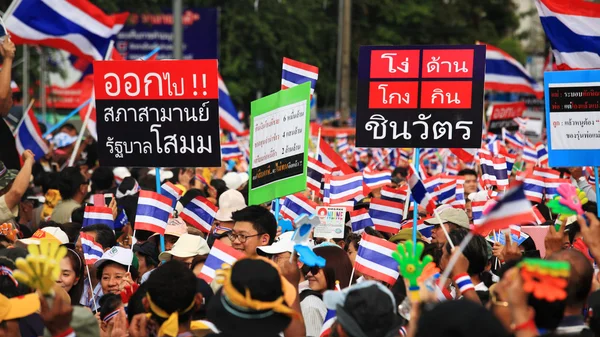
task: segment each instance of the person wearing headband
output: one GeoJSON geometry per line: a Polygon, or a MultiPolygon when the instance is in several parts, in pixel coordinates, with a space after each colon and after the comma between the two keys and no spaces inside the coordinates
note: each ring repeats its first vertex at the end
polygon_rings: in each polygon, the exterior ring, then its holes
{"type": "Polygon", "coordinates": [[[60,269],[61,271],[57,283],[67,292],[70,297],[72,305],[79,305],[80,299],[82,295],[84,287],[84,278],[83,274],[85,265],[80,255],[74,249],[67,249],[67,253],[60,263],[60,269]]]}

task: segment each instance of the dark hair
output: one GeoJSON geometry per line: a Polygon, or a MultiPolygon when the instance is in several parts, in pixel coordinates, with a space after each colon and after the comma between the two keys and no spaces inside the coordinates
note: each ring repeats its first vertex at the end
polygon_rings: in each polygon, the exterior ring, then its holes
{"type": "Polygon", "coordinates": [[[63,130],[72,131],[77,131],[76,127],[71,123],[69,123],[67,122],[60,127],[58,131],[59,133],[63,131],[63,130]]]}
{"type": "MultiPolygon", "coordinates": [[[[474,235],[464,250],[463,253],[469,262],[467,273],[470,275],[479,275],[484,271],[488,262],[487,255],[487,243],[483,237],[479,235],[474,235]]],[[[458,246],[468,234],[469,230],[462,228],[457,228],[450,231],[449,234],[451,240],[455,246],[458,246]]],[[[445,249],[449,256],[452,254],[450,245],[446,242],[445,249]]]]}
{"type": "MultiPolygon", "coordinates": [[[[164,311],[168,313],[179,312],[179,324],[187,322],[191,319],[194,309],[181,313],[184,309],[188,308],[194,299],[197,292],[196,288],[197,284],[196,278],[190,269],[180,261],[172,260],[162,265],[153,271],[146,282],[148,285],[147,292],[150,296],[154,304],[155,304],[164,311]]],[[[161,325],[166,318],[161,318],[153,313],[152,318],[161,325]]]]}
{"type": "Polygon", "coordinates": [[[179,201],[184,207],[192,200],[198,196],[207,197],[207,193],[206,195],[203,190],[193,188],[191,189],[190,189],[181,197],[179,201]]]}
{"type": "MultiPolygon", "coordinates": [[[[210,181],[210,185],[216,189],[217,193],[217,195],[216,199],[218,203],[218,201],[221,194],[228,190],[228,189],[224,180],[220,179],[213,179],[210,181]]],[[[208,193],[208,187],[205,186],[205,193],[209,194],[208,193]]]]}
{"type": "Polygon", "coordinates": [[[353,233],[350,233],[345,239],[344,251],[346,251],[347,252],[350,245],[353,244],[355,247],[355,249],[358,249],[358,246],[362,237],[361,236],[361,235],[353,233]]]}
{"type": "Polygon", "coordinates": [[[397,167],[393,170],[392,174],[392,178],[398,175],[399,175],[403,178],[406,178],[408,175],[408,169],[403,167],[397,167]]]}
{"type": "Polygon", "coordinates": [[[458,176],[471,175],[478,176],[476,171],[471,169],[463,169],[458,172],[458,176]]]}
{"type": "Polygon", "coordinates": [[[269,235],[269,240],[268,244],[270,245],[274,242],[277,230],[277,223],[274,216],[269,210],[265,208],[260,206],[255,205],[253,206],[249,206],[245,208],[238,211],[232,213],[232,217],[233,221],[244,221],[252,223],[254,229],[259,233],[265,233],[269,235]]]}
{"type": "Polygon", "coordinates": [[[49,189],[58,189],[59,173],[57,172],[41,172],[34,177],[34,185],[41,186],[44,194],[48,192],[49,189]]]}
{"type": "Polygon", "coordinates": [[[158,263],[159,264],[157,260],[150,256],[142,254],[140,254],[144,259],[145,263],[147,267],[158,267],[158,263]]]}
{"type": "Polygon", "coordinates": [[[339,281],[340,287],[343,289],[349,286],[353,267],[351,262],[346,252],[341,248],[334,246],[325,246],[321,247],[318,247],[313,250],[315,254],[325,259],[327,264],[322,268],[326,281],[328,290],[334,290],[335,288],[336,281],[339,281]]]}
{"type": "MultiPolygon", "coordinates": [[[[33,290],[21,282],[15,283],[9,276],[0,274],[0,293],[8,298],[11,298],[24,295],[32,292],[33,290]]],[[[0,266],[3,266],[13,271],[17,268],[13,260],[3,256],[0,256],[0,266]]]]}
{"type": "Polygon", "coordinates": [[[85,211],[85,205],[81,205],[83,206],[77,208],[72,211],[71,216],[71,221],[76,223],[83,224],[84,217],[85,211]]]}
{"type": "MultiPolygon", "coordinates": [[[[103,271],[107,266],[115,265],[113,266],[119,266],[123,268],[127,271],[128,266],[119,263],[114,261],[109,261],[102,263],[96,270],[96,276],[98,280],[101,280],[103,271]]],[[[139,275],[138,269],[133,266],[133,262],[132,260],[132,264],[129,270],[131,277],[134,282],[138,279],[139,275]]],[[[135,254],[134,257],[135,259],[135,254]]]]}
{"type": "Polygon", "coordinates": [[[59,179],[59,191],[63,200],[71,199],[75,196],[81,185],[85,183],[85,179],[81,173],[79,167],[68,167],[60,172],[59,179]]]}
{"type": "Polygon", "coordinates": [[[120,295],[110,293],[104,295],[99,299],[100,311],[100,317],[102,320],[109,314],[113,312],[122,305],[122,301],[120,295]]]}
{"type": "Polygon", "coordinates": [[[82,227],[81,223],[75,222],[67,222],[69,223],[60,224],[59,226],[67,235],[70,243],[75,243],[77,240],[82,227]]]}
{"type": "Polygon", "coordinates": [[[111,228],[104,224],[96,224],[81,228],[81,232],[87,233],[90,232],[96,232],[96,237],[95,241],[101,245],[105,249],[113,247],[117,245],[115,234],[111,228]]]}
{"type": "Polygon", "coordinates": [[[594,270],[591,264],[583,254],[577,250],[571,249],[558,251],[552,255],[547,259],[557,261],[568,261],[571,267],[567,288],[567,297],[566,302],[567,306],[584,306],[591,289],[594,274],[594,270]]]}
{"type": "Polygon", "coordinates": [[[571,244],[573,244],[576,235],[581,231],[580,228],[580,227],[577,221],[575,221],[571,223],[566,225],[565,227],[568,235],[570,245],[571,244]],[[568,232],[567,230],[568,228],[568,232]]]}
{"type": "Polygon", "coordinates": [[[84,288],[84,269],[85,265],[83,262],[83,258],[76,251],[71,249],[67,249],[67,253],[65,257],[69,259],[71,265],[76,277],[78,280],[76,284],[74,284],[68,293],[71,299],[71,305],[78,305],[82,295],[84,288]]]}
{"type": "Polygon", "coordinates": [[[193,259],[191,263],[190,270],[194,271],[193,270],[198,264],[203,263],[207,260],[208,254],[204,255],[196,255],[193,259]]]}
{"type": "Polygon", "coordinates": [[[425,243],[424,249],[422,254],[422,258],[424,256],[429,255],[433,258],[433,262],[439,267],[440,263],[443,253],[443,244],[433,243],[429,244],[425,243]]]}
{"type": "Polygon", "coordinates": [[[139,287],[133,294],[130,298],[128,302],[127,310],[127,319],[130,324],[135,315],[146,312],[145,308],[141,300],[146,296],[148,286],[148,282],[143,282],[139,287]]]}
{"type": "Polygon", "coordinates": [[[150,236],[154,234],[154,232],[139,229],[135,231],[135,236],[136,240],[141,241],[146,241],[148,240],[150,236]]]}
{"type": "Polygon", "coordinates": [[[109,189],[112,187],[114,180],[114,176],[112,168],[106,167],[101,166],[96,168],[93,173],[91,177],[92,185],[91,189],[93,194],[99,191],[104,191],[109,189]]]}

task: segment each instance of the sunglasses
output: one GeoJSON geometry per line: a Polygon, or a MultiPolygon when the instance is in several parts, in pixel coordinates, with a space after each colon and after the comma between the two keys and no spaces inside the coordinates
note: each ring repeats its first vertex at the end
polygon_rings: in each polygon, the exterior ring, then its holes
{"type": "Polygon", "coordinates": [[[309,267],[308,270],[313,276],[316,276],[319,272],[322,269],[318,266],[312,266],[314,267],[309,267]]]}

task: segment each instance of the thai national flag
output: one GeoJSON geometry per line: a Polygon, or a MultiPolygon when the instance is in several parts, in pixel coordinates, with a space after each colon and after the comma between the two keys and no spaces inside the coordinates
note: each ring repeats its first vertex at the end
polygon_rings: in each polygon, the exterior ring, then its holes
{"type": "Polygon", "coordinates": [[[503,139],[506,144],[510,144],[518,148],[522,148],[524,145],[523,139],[512,134],[507,130],[504,128],[502,128],[502,135],[503,139]]]}
{"type": "Polygon", "coordinates": [[[409,166],[409,171],[408,184],[411,190],[413,198],[420,206],[426,209],[428,213],[433,213],[435,207],[434,198],[430,196],[425,187],[423,183],[419,178],[412,166],[409,166]]]}
{"type": "Polygon", "coordinates": [[[486,43],[486,60],[485,89],[488,90],[503,92],[510,92],[527,93],[535,95],[540,98],[543,94],[543,88],[536,82],[525,68],[515,59],[503,50],[486,43]]]}
{"type": "Polygon", "coordinates": [[[533,164],[537,164],[538,158],[536,149],[533,148],[529,146],[524,146],[523,148],[523,152],[522,156],[523,160],[527,163],[533,164]]]}
{"type": "Polygon", "coordinates": [[[482,177],[487,185],[508,186],[508,172],[507,167],[506,160],[503,156],[497,157],[492,157],[491,155],[480,153],[480,163],[482,171],[483,172],[482,177]]]}
{"type": "Polygon", "coordinates": [[[221,144],[221,148],[222,160],[224,161],[235,160],[233,159],[243,158],[243,154],[237,141],[231,141],[233,142],[229,142],[221,144]]]}
{"type": "Polygon", "coordinates": [[[450,205],[454,201],[456,200],[456,185],[457,187],[456,180],[452,182],[445,183],[436,187],[435,191],[431,194],[436,198],[438,204],[446,204],[450,205]]]}
{"type": "Polygon", "coordinates": [[[405,185],[399,188],[394,188],[390,186],[386,186],[382,187],[381,192],[381,199],[391,201],[403,203],[407,201],[406,200],[408,195],[408,187],[409,186],[405,185]]]}
{"type": "Polygon", "coordinates": [[[396,202],[383,200],[376,198],[372,198],[370,204],[369,213],[376,230],[396,234],[400,229],[403,216],[403,211],[404,205],[396,202]]]}
{"type": "MultiPolygon", "coordinates": [[[[432,228],[433,230],[434,225],[429,225],[425,224],[426,219],[427,220],[432,218],[430,216],[429,218],[421,219],[418,220],[417,231],[421,233],[425,238],[431,238],[432,228]]],[[[414,221],[412,219],[407,221],[401,226],[401,229],[406,229],[413,228],[414,224],[414,221]]]]}
{"type": "Polygon", "coordinates": [[[365,185],[372,189],[384,186],[391,183],[391,171],[387,170],[377,171],[371,171],[367,172],[366,169],[363,173],[363,177],[365,185]]]}
{"type": "Polygon", "coordinates": [[[485,208],[487,201],[472,201],[471,203],[472,215],[473,224],[476,225],[481,225],[483,222],[483,212],[485,208]]]}
{"type": "Polygon", "coordinates": [[[238,260],[245,257],[244,253],[235,249],[219,240],[215,240],[203,267],[202,268],[198,277],[204,279],[209,285],[215,277],[216,271],[223,268],[223,264],[232,265],[238,260]]]}
{"type": "Polygon", "coordinates": [[[348,151],[350,147],[349,148],[348,139],[348,134],[344,133],[342,133],[336,135],[336,141],[337,151],[342,154],[348,151]]]}
{"type": "Polygon", "coordinates": [[[281,89],[284,90],[306,82],[311,82],[311,89],[310,93],[312,98],[318,77],[318,73],[319,69],[317,67],[304,63],[287,58],[283,57],[283,63],[282,76],[281,89]]]}
{"type": "Polygon", "coordinates": [[[539,142],[541,143],[536,144],[536,149],[538,161],[538,165],[542,166],[543,167],[547,167],[548,165],[548,153],[546,147],[543,143],[539,142]]]}
{"type": "Polygon", "coordinates": [[[135,219],[134,229],[146,230],[160,234],[164,234],[169,217],[173,211],[172,200],[167,197],[151,191],[147,191],[141,190],[139,194],[138,202],[135,219]]]}
{"type": "Polygon", "coordinates": [[[506,162],[507,170],[507,174],[510,176],[512,172],[512,170],[517,158],[517,155],[515,154],[505,154],[503,156],[506,162]]]}
{"type": "Polygon", "coordinates": [[[542,177],[545,179],[560,179],[560,172],[549,168],[535,167],[534,167],[533,171],[533,175],[537,176],[542,177]]]}
{"type": "Polygon", "coordinates": [[[81,245],[86,265],[91,265],[101,258],[103,254],[103,247],[95,241],[93,237],[87,233],[81,232],[79,237],[81,241],[81,245]]]}
{"type": "Polygon", "coordinates": [[[392,256],[392,252],[396,251],[396,244],[390,242],[380,238],[363,233],[358,249],[354,266],[357,271],[389,284],[394,284],[399,275],[397,263],[392,256]]]}
{"type": "Polygon", "coordinates": [[[227,88],[220,74],[218,74],[219,102],[219,115],[220,127],[225,130],[235,133],[236,135],[240,135],[244,133],[244,125],[240,120],[238,116],[238,112],[234,105],[227,88]]]}
{"type": "Polygon", "coordinates": [[[292,195],[288,195],[285,199],[281,208],[281,213],[284,218],[292,221],[302,214],[308,214],[306,215],[316,214],[316,210],[317,204],[314,202],[308,199],[301,193],[297,193],[292,195]]]}
{"type": "Polygon", "coordinates": [[[332,168],[322,163],[311,157],[309,157],[307,167],[307,186],[310,190],[315,192],[316,196],[322,197],[322,193],[324,178],[325,175],[332,174],[332,168]]]}
{"type": "Polygon", "coordinates": [[[336,310],[328,309],[327,310],[327,311],[319,337],[329,337],[331,332],[331,328],[336,319],[336,310]]]}
{"type": "Polygon", "coordinates": [[[501,230],[507,228],[512,224],[516,225],[525,224],[536,220],[531,210],[531,202],[526,198],[522,185],[518,185],[505,193],[502,197],[481,220],[481,225],[477,226],[473,229],[473,233],[485,236],[490,232],[494,230],[501,230]]]}
{"type": "Polygon", "coordinates": [[[112,229],[114,226],[114,221],[111,207],[99,206],[86,206],[84,210],[84,217],[82,227],[90,226],[96,224],[104,224],[108,226],[112,229]]]}
{"type": "Polygon", "coordinates": [[[373,222],[369,214],[369,209],[361,209],[350,212],[352,232],[357,233],[362,233],[365,227],[374,226],[373,222]]]}
{"type": "Polygon", "coordinates": [[[562,70],[577,69],[592,69],[600,67],[600,4],[583,1],[572,2],[559,0],[536,0],[536,4],[542,25],[551,45],[558,69],[562,70]]]}
{"type": "Polygon", "coordinates": [[[466,203],[464,192],[464,184],[465,180],[463,176],[458,176],[456,181],[455,196],[455,200],[450,203],[451,207],[465,209],[466,203]]]}
{"type": "Polygon", "coordinates": [[[184,208],[180,216],[184,221],[205,233],[209,233],[218,209],[217,207],[205,198],[201,196],[197,196],[188,203],[184,208]]]}
{"type": "Polygon", "coordinates": [[[477,149],[457,148],[450,148],[450,151],[458,158],[464,162],[467,163],[473,162],[476,154],[477,153],[477,149]]]}
{"type": "Polygon", "coordinates": [[[357,173],[340,176],[325,175],[325,193],[328,194],[330,204],[337,204],[363,195],[363,177],[362,173],[358,172],[357,173]]]}
{"type": "Polygon", "coordinates": [[[42,137],[42,134],[38,123],[32,109],[28,109],[27,113],[15,131],[15,139],[16,145],[19,155],[22,155],[28,149],[34,153],[36,159],[42,158],[50,151],[45,141],[42,137]]]}
{"type": "Polygon", "coordinates": [[[356,172],[341,158],[339,154],[334,151],[325,141],[321,140],[319,143],[319,155],[318,160],[326,165],[330,167],[335,168],[342,172],[344,174],[352,174],[356,172]]]}
{"type": "Polygon", "coordinates": [[[523,184],[524,192],[528,200],[532,202],[541,203],[544,195],[545,182],[543,177],[536,176],[531,173],[525,176],[523,184]]]}
{"type": "Polygon", "coordinates": [[[67,1],[57,0],[22,0],[17,4],[12,13],[8,13],[8,17],[5,22],[14,44],[28,44],[41,45],[65,50],[72,54],[92,60],[102,60],[107,53],[110,42],[122,28],[127,18],[130,13],[122,13],[114,15],[107,15],[89,1],[83,0],[71,0],[67,1]]]}
{"type": "Polygon", "coordinates": [[[171,206],[174,207],[183,194],[183,190],[176,186],[170,182],[166,181],[162,186],[161,184],[161,190],[160,194],[167,197],[172,201],[171,206]]]}
{"type": "Polygon", "coordinates": [[[545,193],[545,197],[548,201],[552,199],[558,192],[557,190],[560,184],[569,184],[571,183],[570,179],[555,179],[546,178],[544,179],[545,193]]]}

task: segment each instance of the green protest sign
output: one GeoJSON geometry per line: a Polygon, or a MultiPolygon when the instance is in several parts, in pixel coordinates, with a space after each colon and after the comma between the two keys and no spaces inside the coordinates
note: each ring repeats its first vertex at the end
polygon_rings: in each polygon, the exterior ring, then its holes
{"type": "Polygon", "coordinates": [[[269,202],[274,199],[302,191],[306,189],[307,160],[310,116],[309,111],[310,81],[262,98],[251,103],[250,130],[249,206],[269,202]]]}

